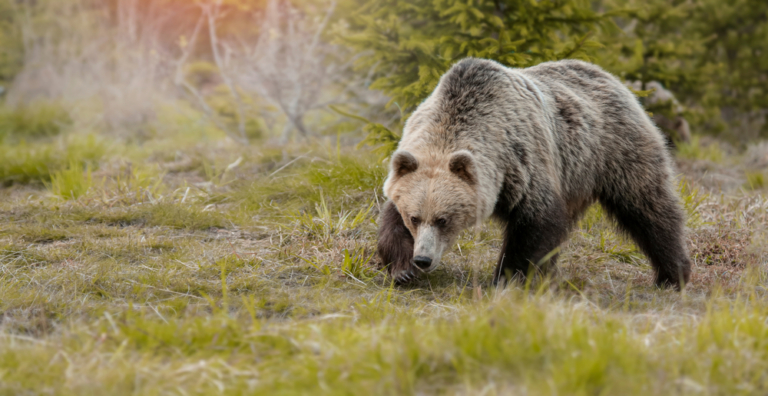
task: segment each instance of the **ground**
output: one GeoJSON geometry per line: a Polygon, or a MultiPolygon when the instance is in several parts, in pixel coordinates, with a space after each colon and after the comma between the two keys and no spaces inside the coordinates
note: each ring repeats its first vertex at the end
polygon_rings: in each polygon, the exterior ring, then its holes
{"type": "Polygon", "coordinates": [[[377,267],[374,246],[385,165],[367,150],[328,138],[281,148],[259,143],[246,147],[217,138],[130,142],[75,135],[35,144],[0,145],[0,253],[0,394],[356,394],[609,394],[764,394],[768,392],[767,247],[768,202],[763,169],[736,149],[709,139],[698,139],[678,152],[679,186],[688,216],[688,236],[694,275],[683,293],[654,288],[648,262],[632,243],[620,235],[598,207],[591,208],[562,250],[556,276],[502,289],[491,287],[491,275],[500,243],[498,226],[487,223],[481,232],[466,231],[440,269],[411,286],[395,287],[377,267]]]}

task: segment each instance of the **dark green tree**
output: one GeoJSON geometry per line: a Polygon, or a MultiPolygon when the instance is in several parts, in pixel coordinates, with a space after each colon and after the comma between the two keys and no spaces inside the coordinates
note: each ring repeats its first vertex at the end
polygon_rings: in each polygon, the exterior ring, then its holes
{"type": "Polygon", "coordinates": [[[382,90],[407,114],[433,90],[442,74],[457,60],[469,56],[496,60],[508,66],[526,67],[545,61],[567,58],[590,59],[599,44],[590,37],[609,21],[591,7],[588,0],[544,0],[540,1],[520,0],[509,1],[497,0],[370,0],[366,1],[351,1],[346,5],[347,9],[357,9],[345,19],[344,27],[337,32],[344,43],[366,54],[358,60],[357,67],[373,74],[372,88],[382,90]]]}
{"type": "Polygon", "coordinates": [[[361,54],[356,63],[357,69],[370,76],[370,88],[381,90],[391,98],[390,105],[395,105],[400,116],[394,128],[372,123],[366,127],[367,137],[364,143],[380,146],[380,152],[386,155],[395,148],[399,135],[390,129],[397,130],[410,113],[435,87],[440,77],[457,60],[467,57],[477,57],[495,60],[512,67],[527,67],[546,61],[568,58],[591,60],[600,44],[592,38],[599,30],[611,29],[614,25],[606,14],[595,11],[589,1],[581,0],[365,0],[349,0],[340,4],[344,15],[335,32],[340,41],[361,54]]]}
{"type": "Polygon", "coordinates": [[[768,2],[761,0],[696,0],[694,13],[687,26],[691,35],[697,35],[708,39],[702,55],[698,61],[712,69],[705,80],[706,95],[698,100],[724,110],[725,120],[733,127],[737,127],[741,124],[762,124],[762,131],[755,128],[737,128],[740,140],[746,140],[758,137],[768,138],[768,2]]]}
{"type": "MultiPolygon", "coordinates": [[[[639,82],[640,91],[648,89],[647,84],[654,80],[675,94],[689,106],[684,107],[684,113],[689,122],[701,121],[712,117],[718,111],[711,101],[704,107],[704,101],[684,101],[684,97],[701,99],[707,92],[705,88],[714,66],[701,60],[705,51],[706,39],[690,29],[690,22],[695,14],[697,4],[687,0],[605,0],[596,7],[612,10],[614,23],[621,29],[617,32],[602,33],[596,38],[604,45],[599,51],[597,63],[628,82],[639,82]]],[[[642,99],[648,113],[665,115],[670,120],[676,117],[681,108],[671,101],[650,103],[642,99]]]]}
{"type": "Polygon", "coordinates": [[[704,50],[704,40],[697,35],[692,35],[686,28],[696,6],[688,0],[607,0],[601,6],[613,10],[615,23],[622,29],[617,33],[600,34],[597,38],[604,46],[599,52],[598,61],[605,68],[627,80],[643,82],[657,81],[667,86],[678,88],[691,86],[699,83],[701,77],[696,73],[690,73],[696,68],[698,60],[704,50]]]}

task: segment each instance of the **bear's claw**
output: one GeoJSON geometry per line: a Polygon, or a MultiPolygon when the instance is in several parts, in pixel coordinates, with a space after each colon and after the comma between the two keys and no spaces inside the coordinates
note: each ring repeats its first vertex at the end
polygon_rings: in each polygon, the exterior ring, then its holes
{"type": "Polygon", "coordinates": [[[410,282],[416,279],[416,274],[415,274],[410,270],[405,270],[394,276],[395,283],[400,284],[405,284],[410,282]]]}

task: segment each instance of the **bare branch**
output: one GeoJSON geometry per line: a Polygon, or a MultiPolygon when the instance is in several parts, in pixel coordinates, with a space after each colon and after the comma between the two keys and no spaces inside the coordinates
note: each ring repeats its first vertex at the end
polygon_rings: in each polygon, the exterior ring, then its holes
{"type": "Polygon", "coordinates": [[[207,15],[209,35],[210,42],[214,59],[220,72],[222,79],[230,92],[235,103],[237,120],[238,123],[239,141],[246,144],[248,141],[245,130],[245,121],[243,111],[242,101],[229,74],[229,70],[220,53],[220,45],[217,33],[217,20],[220,15],[222,0],[217,0],[213,7],[209,6],[202,6],[203,12],[207,15]]]}
{"type": "Polygon", "coordinates": [[[328,22],[334,11],[337,3],[336,0],[332,1],[326,14],[320,25],[319,25],[310,45],[309,50],[313,52],[315,48],[316,48],[322,34],[326,27],[328,22]]]}
{"type": "Polygon", "coordinates": [[[190,57],[206,19],[204,12],[200,17],[186,46],[182,48],[182,54],[176,63],[176,71],[174,81],[176,85],[181,87],[191,94],[203,111],[214,124],[234,139],[239,140],[232,135],[227,126],[219,120],[214,111],[208,104],[200,92],[190,83],[186,79],[184,73],[184,67],[190,57]]]}

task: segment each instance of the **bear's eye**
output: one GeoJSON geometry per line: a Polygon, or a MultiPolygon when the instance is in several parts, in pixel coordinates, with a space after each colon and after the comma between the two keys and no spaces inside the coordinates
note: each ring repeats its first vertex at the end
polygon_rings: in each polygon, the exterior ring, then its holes
{"type": "Polygon", "coordinates": [[[417,225],[420,223],[420,219],[419,218],[414,216],[415,217],[411,217],[410,219],[412,223],[412,224],[417,225]]]}
{"type": "Polygon", "coordinates": [[[435,226],[442,227],[446,225],[447,224],[447,220],[444,218],[439,218],[434,222],[435,226]]]}

